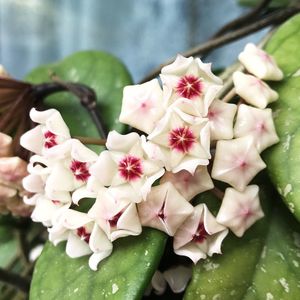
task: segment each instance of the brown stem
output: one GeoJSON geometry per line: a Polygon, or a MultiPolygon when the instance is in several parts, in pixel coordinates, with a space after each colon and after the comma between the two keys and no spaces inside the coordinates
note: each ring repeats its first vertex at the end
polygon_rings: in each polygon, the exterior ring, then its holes
{"type": "Polygon", "coordinates": [[[224,102],[228,103],[229,102],[236,96],[235,88],[233,87],[221,100],[224,102]]]}
{"type": "MultiPolygon", "coordinates": [[[[202,55],[207,52],[222,46],[226,44],[234,41],[242,37],[246,36],[250,34],[258,31],[264,28],[284,21],[293,15],[300,11],[300,6],[289,7],[269,14],[262,19],[257,21],[256,23],[251,24],[219,37],[214,38],[210,40],[205,43],[201,44],[182,53],[182,55],[187,57],[192,56],[202,55]]],[[[159,75],[161,68],[173,62],[175,58],[172,58],[159,66],[147,75],[140,83],[143,83],[152,79],[159,75]]]]}
{"type": "Polygon", "coordinates": [[[75,136],[74,138],[78,139],[80,141],[84,144],[93,145],[105,145],[106,143],[106,139],[100,139],[96,138],[88,137],[75,136]]]}
{"type": "Polygon", "coordinates": [[[263,12],[265,8],[267,8],[271,0],[263,0],[259,2],[257,6],[253,8],[250,12],[248,12],[240,17],[228,23],[218,30],[212,37],[216,37],[220,36],[229,31],[237,28],[246,23],[250,23],[250,21],[254,21],[251,19],[257,19],[262,12],[263,12]]]}
{"type": "Polygon", "coordinates": [[[30,281],[27,277],[23,277],[15,273],[9,271],[2,268],[0,268],[0,281],[4,282],[13,286],[26,293],[30,292],[29,291],[30,285],[30,281]]]}
{"type": "Polygon", "coordinates": [[[223,200],[224,196],[224,192],[218,188],[216,187],[215,187],[211,190],[210,190],[219,200],[223,200]]]}

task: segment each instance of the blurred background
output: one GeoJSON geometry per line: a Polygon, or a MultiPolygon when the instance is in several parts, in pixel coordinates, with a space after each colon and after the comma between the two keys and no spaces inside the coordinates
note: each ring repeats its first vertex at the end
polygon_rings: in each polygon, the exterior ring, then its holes
{"type": "MultiPolygon", "coordinates": [[[[113,54],[123,61],[131,73],[135,82],[139,81],[151,70],[167,59],[181,52],[206,40],[223,25],[229,21],[246,12],[249,8],[241,7],[236,0],[108,0],[0,0],[0,64],[3,64],[12,76],[20,78],[36,66],[58,60],[76,51],[90,49],[104,50],[113,54]]],[[[211,55],[204,59],[213,62],[213,68],[221,68],[232,63],[247,41],[257,42],[264,34],[266,30],[214,51],[211,55]]]]}

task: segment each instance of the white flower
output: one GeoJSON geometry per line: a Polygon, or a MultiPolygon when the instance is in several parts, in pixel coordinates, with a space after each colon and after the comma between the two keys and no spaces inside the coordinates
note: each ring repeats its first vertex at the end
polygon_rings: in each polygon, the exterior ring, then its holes
{"type": "Polygon", "coordinates": [[[248,135],[252,136],[257,149],[260,153],[265,149],[278,142],[279,139],[276,133],[272,116],[272,109],[264,109],[264,110],[251,107],[243,104],[239,106],[239,107],[235,125],[234,128],[234,137],[242,137],[248,135]]]}
{"type": "Polygon", "coordinates": [[[28,131],[21,136],[20,142],[21,146],[32,152],[40,155],[44,155],[48,153],[54,147],[71,138],[69,130],[64,121],[61,115],[58,111],[54,109],[50,109],[43,111],[38,111],[33,107],[30,112],[30,117],[32,121],[38,123],[39,125],[28,131]]]}
{"type": "Polygon", "coordinates": [[[145,147],[148,154],[151,158],[162,160],[167,170],[175,173],[182,170],[186,170],[193,174],[198,165],[208,165],[209,159],[211,158],[209,146],[210,145],[209,126],[207,119],[198,118],[190,116],[178,110],[173,109],[168,111],[164,118],[159,123],[152,133],[147,137],[150,141],[145,147]]]}
{"type": "Polygon", "coordinates": [[[154,290],[154,293],[157,295],[162,295],[165,291],[167,287],[167,283],[163,275],[160,271],[156,270],[151,280],[151,284],[154,290]]]}
{"type": "Polygon", "coordinates": [[[52,166],[51,171],[46,181],[46,186],[45,188],[48,194],[49,193],[57,191],[73,191],[85,185],[90,175],[89,167],[97,160],[97,154],[85,146],[79,141],[75,139],[70,139],[64,143],[57,146],[53,149],[48,157],[55,161],[52,166]]]}
{"type": "Polygon", "coordinates": [[[246,188],[244,192],[239,192],[232,188],[227,188],[223,199],[221,207],[217,216],[217,221],[221,224],[230,228],[233,233],[239,237],[243,236],[244,232],[258,220],[264,216],[263,212],[260,205],[258,193],[259,193],[259,189],[257,185],[251,185],[246,188]]]}
{"type": "Polygon", "coordinates": [[[111,254],[112,250],[112,244],[108,239],[106,235],[93,220],[85,213],[79,212],[68,208],[60,217],[55,227],[49,229],[49,238],[55,245],[63,240],[67,240],[66,249],[67,256],[74,258],[92,254],[89,259],[89,265],[92,270],[97,270],[97,266],[99,262],[111,254]]]}
{"type": "Polygon", "coordinates": [[[160,75],[163,85],[165,97],[170,105],[178,100],[180,108],[183,112],[197,116],[206,116],[209,106],[222,86],[222,80],[216,76],[211,71],[211,64],[205,64],[198,58],[194,59],[193,57],[186,58],[180,55],[179,54],[173,64],[163,67],[160,75]]]}
{"type": "Polygon", "coordinates": [[[56,220],[60,215],[62,213],[70,207],[71,203],[71,196],[67,193],[61,193],[59,197],[51,199],[46,196],[47,195],[41,194],[36,194],[30,198],[25,197],[24,202],[29,205],[33,205],[35,206],[32,213],[31,217],[34,222],[41,222],[45,226],[50,227],[48,226],[53,226],[56,222],[56,220]]]}
{"type": "Polygon", "coordinates": [[[92,176],[89,181],[88,185],[93,192],[104,186],[108,186],[117,187],[123,189],[123,193],[131,194],[131,202],[139,202],[143,199],[145,200],[147,195],[149,192],[153,183],[164,174],[164,170],[161,164],[148,159],[142,147],[141,137],[136,133],[131,133],[123,136],[115,131],[109,133],[106,145],[109,151],[102,151],[96,163],[91,167],[90,171],[92,176]]]}
{"type": "Polygon", "coordinates": [[[272,90],[266,83],[259,79],[251,75],[246,75],[241,72],[237,71],[233,75],[233,80],[235,88],[236,93],[248,103],[262,109],[266,107],[270,103],[275,101],[278,99],[278,95],[276,91],[272,90]]]}
{"type": "Polygon", "coordinates": [[[248,43],[245,47],[243,52],[240,53],[238,58],[248,71],[257,77],[264,80],[283,80],[283,73],[278,67],[274,58],[269,55],[264,51],[252,43],[248,43]]]}
{"type": "Polygon", "coordinates": [[[209,120],[210,130],[210,136],[211,140],[229,139],[233,139],[233,122],[237,107],[235,104],[228,103],[218,100],[214,100],[209,108],[207,116],[209,120]]]}
{"type": "Polygon", "coordinates": [[[125,198],[122,192],[118,192],[117,188],[113,190],[105,188],[102,188],[98,194],[97,200],[88,213],[89,216],[94,219],[99,226],[106,234],[111,241],[113,241],[119,238],[131,235],[139,235],[142,231],[141,225],[136,208],[136,204],[132,202],[130,198],[125,198]]]}
{"type": "Polygon", "coordinates": [[[257,173],[266,167],[257,150],[251,136],[244,137],[232,140],[221,140],[217,142],[216,151],[211,174],[212,178],[228,183],[238,190],[243,191],[248,184],[257,173]]]}
{"type": "Polygon", "coordinates": [[[178,265],[168,269],[163,272],[163,276],[174,293],[180,293],[184,291],[192,275],[192,271],[191,267],[189,267],[182,265],[178,265]]]}
{"type": "Polygon", "coordinates": [[[155,126],[157,122],[162,116],[164,114],[163,97],[161,88],[157,79],[154,79],[150,81],[143,84],[138,85],[126,86],[123,91],[123,96],[121,113],[119,119],[120,122],[127,124],[144,132],[149,134],[155,126]]]}
{"type": "Polygon", "coordinates": [[[138,211],[139,215],[142,225],[158,229],[167,233],[168,235],[173,236],[178,228],[184,221],[193,211],[193,206],[187,202],[171,183],[167,182],[166,183],[153,187],[147,198],[147,200],[138,204],[138,211]]]}
{"type": "Polygon", "coordinates": [[[196,264],[199,259],[203,259],[207,257],[207,255],[211,256],[215,253],[221,253],[221,243],[228,233],[228,229],[218,223],[214,217],[209,211],[205,204],[200,204],[194,207],[194,212],[180,227],[176,233],[174,237],[174,252],[179,255],[187,256],[196,264]]]}
{"type": "Polygon", "coordinates": [[[177,173],[167,172],[163,176],[160,181],[161,184],[167,182],[171,182],[174,186],[187,201],[189,201],[193,198],[200,193],[204,192],[204,191],[212,189],[214,185],[208,172],[207,167],[203,166],[198,166],[193,176],[189,171],[183,170],[177,173]]]}

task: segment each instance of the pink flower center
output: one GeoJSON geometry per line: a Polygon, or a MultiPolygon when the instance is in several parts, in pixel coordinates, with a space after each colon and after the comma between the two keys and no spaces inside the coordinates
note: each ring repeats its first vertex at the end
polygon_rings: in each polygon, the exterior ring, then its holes
{"type": "Polygon", "coordinates": [[[164,212],[165,206],[165,201],[164,201],[162,206],[160,210],[157,215],[159,219],[160,218],[163,222],[164,221],[166,217],[164,212]]]}
{"type": "Polygon", "coordinates": [[[205,239],[206,241],[207,236],[209,235],[206,231],[204,227],[204,224],[203,223],[199,223],[196,233],[193,236],[192,241],[196,243],[202,243],[205,239]]]}
{"type": "Polygon", "coordinates": [[[192,131],[189,127],[185,126],[186,127],[180,127],[172,130],[169,134],[169,145],[172,150],[176,150],[181,152],[186,153],[191,149],[193,145],[196,141],[196,137],[194,135],[192,131]]]}
{"type": "Polygon", "coordinates": [[[241,212],[241,216],[242,216],[246,219],[247,219],[254,214],[252,213],[251,209],[247,208],[243,208],[241,212]]]}
{"type": "Polygon", "coordinates": [[[50,131],[46,131],[44,134],[45,141],[44,142],[44,147],[47,148],[52,148],[52,147],[57,145],[58,144],[56,140],[57,135],[56,135],[50,131]]]}
{"type": "Polygon", "coordinates": [[[126,155],[119,163],[118,168],[120,176],[126,180],[126,181],[130,181],[135,180],[139,178],[143,175],[142,165],[140,159],[134,156],[130,155],[126,155]]]}
{"type": "Polygon", "coordinates": [[[256,130],[260,133],[265,132],[263,131],[267,131],[266,127],[264,122],[259,122],[256,126],[256,130]]]}
{"type": "Polygon", "coordinates": [[[86,227],[81,227],[77,229],[76,234],[82,239],[80,240],[84,240],[87,243],[89,243],[90,238],[91,234],[87,232],[88,231],[84,228],[86,227]]]}
{"type": "Polygon", "coordinates": [[[176,91],[179,96],[189,99],[192,99],[201,95],[203,90],[203,85],[202,81],[198,78],[192,75],[186,75],[182,77],[181,77],[176,87],[176,91]]]}
{"type": "Polygon", "coordinates": [[[249,164],[244,160],[246,159],[239,159],[235,162],[237,162],[238,169],[239,168],[243,170],[246,170],[249,166],[249,164]]]}
{"type": "Polygon", "coordinates": [[[117,225],[117,223],[123,212],[124,211],[121,211],[114,216],[108,220],[109,223],[111,227],[116,227],[117,225]]]}
{"type": "Polygon", "coordinates": [[[90,176],[89,169],[88,171],[87,163],[78,161],[77,160],[73,160],[71,163],[70,168],[73,174],[76,179],[76,180],[86,182],[87,180],[90,176]]]}
{"type": "Polygon", "coordinates": [[[58,200],[52,200],[52,203],[55,205],[59,205],[61,202],[58,200]]]}

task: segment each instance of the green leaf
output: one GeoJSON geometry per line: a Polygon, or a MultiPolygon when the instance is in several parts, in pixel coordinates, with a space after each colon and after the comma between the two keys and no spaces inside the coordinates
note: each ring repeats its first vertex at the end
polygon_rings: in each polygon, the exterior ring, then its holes
{"type": "MultiPolygon", "coordinates": [[[[47,243],[35,267],[30,293],[30,300],[69,299],[125,299],[137,299],[141,297],[153,274],[156,269],[163,251],[166,239],[164,234],[155,230],[146,229],[139,237],[122,238],[114,243],[113,254],[99,264],[99,269],[96,273],[88,268],[88,258],[72,259],[65,254],[65,243],[55,247],[51,244],[47,243]]],[[[27,76],[27,80],[37,83],[49,81],[49,74],[54,73],[62,80],[84,83],[94,89],[98,98],[98,108],[108,128],[122,131],[125,127],[116,121],[120,112],[123,86],[131,84],[131,78],[124,66],[113,56],[100,52],[88,51],[75,54],[57,63],[39,67],[27,76]]],[[[89,136],[98,136],[97,131],[87,112],[79,103],[78,99],[69,94],[64,92],[49,97],[46,102],[47,106],[57,108],[62,114],[70,128],[72,135],[89,136]]]]}
{"type": "Polygon", "coordinates": [[[272,86],[279,94],[279,98],[272,106],[274,113],[274,122],[281,142],[267,150],[264,154],[267,164],[269,173],[272,181],[291,211],[292,211],[298,220],[300,220],[300,157],[299,153],[300,145],[300,107],[299,103],[300,95],[300,61],[299,57],[300,41],[300,15],[298,14],[281,26],[271,39],[267,45],[266,50],[275,57],[285,76],[283,81],[272,85],[272,86]]]}
{"type": "MultiPolygon", "coordinates": [[[[286,208],[282,206],[272,191],[264,189],[260,194],[261,200],[266,217],[262,219],[249,229],[242,238],[238,238],[230,234],[225,240],[222,249],[223,255],[215,255],[211,258],[200,262],[194,267],[192,279],[186,291],[184,299],[187,300],[207,299],[222,300],[242,299],[246,300],[259,299],[275,300],[280,299],[284,300],[299,299],[300,294],[299,289],[300,267],[300,225],[295,221],[286,208]]],[[[218,201],[211,196],[208,199],[207,194],[202,196],[202,202],[218,201]]]]}
{"type": "MultiPolygon", "coordinates": [[[[284,7],[288,6],[291,2],[291,0],[273,0],[269,5],[270,7],[275,8],[280,7],[284,7]]],[[[258,5],[259,2],[261,2],[261,0],[238,0],[239,4],[245,6],[254,6],[258,5]]]]}
{"type": "Polygon", "coordinates": [[[129,237],[120,239],[115,242],[114,250],[111,256],[99,264],[99,271],[95,272],[90,270],[86,258],[72,259],[66,255],[62,244],[56,247],[48,243],[36,265],[30,295],[30,299],[43,299],[47,300],[52,299],[90,299],[120,299],[125,300],[140,299],[144,292],[152,277],[154,270],[156,270],[161,256],[164,250],[164,246],[166,239],[164,235],[159,231],[148,229],[144,229],[142,234],[137,237],[129,237]]]}
{"type": "MultiPolygon", "coordinates": [[[[60,80],[83,83],[94,89],[98,98],[97,107],[107,128],[111,129],[115,129],[121,132],[125,126],[117,121],[120,113],[122,93],[125,85],[132,84],[131,78],[125,67],[113,56],[103,52],[93,51],[82,51],[74,54],[57,63],[45,65],[37,68],[25,77],[27,80],[34,83],[51,82],[50,75],[55,74],[60,80]]],[[[75,136],[98,136],[97,130],[94,124],[92,123],[88,113],[81,105],[76,97],[66,92],[62,92],[49,97],[44,103],[50,107],[53,107],[59,110],[62,114],[71,131],[71,134],[75,136]]]]}

